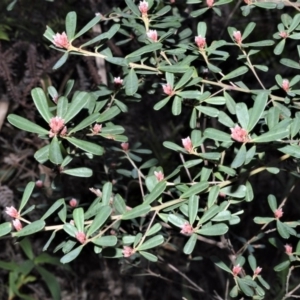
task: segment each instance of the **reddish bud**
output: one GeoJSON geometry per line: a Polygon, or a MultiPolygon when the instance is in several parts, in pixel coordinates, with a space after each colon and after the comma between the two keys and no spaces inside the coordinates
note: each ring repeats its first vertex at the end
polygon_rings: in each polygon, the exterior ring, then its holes
{"type": "Polygon", "coordinates": [[[20,216],[19,212],[17,211],[15,207],[11,206],[12,207],[6,207],[6,211],[5,209],[6,214],[14,218],[18,219],[20,216]]]}
{"type": "Polygon", "coordinates": [[[94,134],[99,134],[97,133],[101,132],[102,128],[102,124],[96,124],[94,125],[92,130],[94,134]]]}
{"type": "Polygon", "coordinates": [[[74,208],[75,207],[78,205],[78,201],[74,198],[73,198],[69,201],[69,205],[74,208]]]}
{"type": "Polygon", "coordinates": [[[147,33],[147,37],[153,41],[153,42],[157,42],[158,38],[158,35],[156,30],[149,30],[147,33]]]}
{"type": "Polygon", "coordinates": [[[206,3],[208,7],[212,7],[214,3],[214,0],[206,0],[206,3]]]}
{"type": "Polygon", "coordinates": [[[122,79],[119,77],[115,77],[114,80],[114,84],[117,85],[122,85],[123,83],[123,79],[122,79]]]}
{"type": "Polygon", "coordinates": [[[283,213],[282,208],[279,208],[275,210],[274,215],[276,219],[278,219],[282,217],[283,213]]]}
{"type": "Polygon", "coordinates": [[[52,137],[58,134],[61,130],[65,130],[66,132],[66,129],[64,125],[64,120],[60,117],[57,116],[50,119],[49,127],[50,125],[49,137],[52,137]]]}
{"type": "Polygon", "coordinates": [[[249,139],[248,132],[244,129],[237,125],[236,124],[235,128],[230,128],[231,132],[231,135],[232,139],[236,140],[236,141],[244,143],[245,142],[249,141],[249,139]]]}
{"type": "Polygon", "coordinates": [[[82,232],[78,231],[75,236],[78,241],[82,244],[84,244],[86,240],[86,236],[84,232],[82,232]]]}
{"type": "Polygon", "coordinates": [[[255,277],[256,276],[259,275],[262,270],[262,268],[261,267],[257,267],[254,272],[255,277]]]}
{"type": "Polygon", "coordinates": [[[159,172],[155,171],[154,170],[154,174],[158,181],[162,181],[164,178],[164,173],[163,175],[162,171],[157,171],[159,172]]]}
{"type": "Polygon", "coordinates": [[[143,0],[144,1],[140,1],[139,7],[138,7],[140,11],[142,14],[142,16],[147,16],[148,9],[148,5],[149,6],[147,1],[143,0]]]}
{"type": "Polygon", "coordinates": [[[284,31],[281,31],[279,34],[280,37],[284,39],[288,37],[288,33],[284,31]]]}
{"type": "Polygon", "coordinates": [[[70,44],[69,43],[68,38],[65,32],[61,33],[63,34],[55,33],[57,34],[53,36],[53,43],[56,47],[68,49],[70,44]]]}
{"type": "Polygon", "coordinates": [[[195,42],[199,49],[203,49],[205,47],[206,43],[206,38],[205,38],[200,35],[195,37],[195,42]]]}
{"type": "Polygon", "coordinates": [[[188,152],[192,152],[193,148],[192,142],[190,138],[191,137],[186,137],[188,138],[182,139],[182,143],[186,151],[187,150],[188,152]]]}
{"type": "Polygon", "coordinates": [[[42,180],[38,180],[35,182],[35,186],[38,188],[42,188],[43,186],[43,181],[42,180]]]}
{"type": "Polygon", "coordinates": [[[288,255],[292,255],[293,250],[292,246],[291,246],[287,244],[288,245],[283,246],[285,247],[285,253],[288,255]]]}
{"type": "Polygon", "coordinates": [[[193,233],[193,229],[192,225],[191,225],[187,222],[185,222],[181,227],[182,231],[181,229],[180,233],[185,234],[191,234],[193,233]]]}
{"type": "Polygon", "coordinates": [[[122,252],[124,257],[130,257],[133,253],[134,255],[134,249],[128,246],[123,246],[123,248],[122,252]]]}
{"type": "Polygon", "coordinates": [[[124,151],[128,151],[129,147],[129,143],[123,142],[122,144],[121,142],[121,147],[123,150],[124,151]]]}
{"type": "Polygon", "coordinates": [[[233,34],[234,40],[235,38],[236,43],[240,45],[242,43],[242,39],[241,32],[239,31],[234,31],[233,34]]]}
{"type": "Polygon", "coordinates": [[[282,81],[282,89],[286,92],[288,92],[290,88],[289,84],[289,80],[285,79],[282,81]]]}
{"type": "Polygon", "coordinates": [[[162,86],[163,88],[164,93],[170,96],[172,96],[174,92],[170,84],[167,84],[162,86]]]}
{"type": "Polygon", "coordinates": [[[234,266],[232,270],[233,275],[236,276],[239,274],[242,269],[242,268],[239,264],[235,266],[234,266]]]}
{"type": "Polygon", "coordinates": [[[22,224],[19,219],[16,219],[12,221],[13,223],[13,225],[16,231],[20,231],[23,227],[22,228],[22,224]]]}

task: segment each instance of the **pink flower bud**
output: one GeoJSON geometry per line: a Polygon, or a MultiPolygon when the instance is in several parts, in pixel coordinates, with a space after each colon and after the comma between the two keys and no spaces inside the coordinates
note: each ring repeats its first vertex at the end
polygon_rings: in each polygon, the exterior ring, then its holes
{"type": "Polygon", "coordinates": [[[262,268],[261,267],[257,267],[254,272],[255,277],[256,276],[259,275],[262,270],[262,268]]]}
{"type": "Polygon", "coordinates": [[[124,257],[130,257],[133,253],[134,255],[134,249],[130,248],[132,247],[127,246],[123,246],[123,248],[122,252],[124,257]]]}
{"type": "Polygon", "coordinates": [[[38,188],[42,188],[43,186],[43,181],[42,180],[38,180],[35,182],[35,186],[38,188]]]}
{"type": "Polygon", "coordinates": [[[237,125],[236,124],[235,128],[230,128],[231,132],[231,135],[232,139],[236,140],[236,141],[244,143],[245,142],[249,141],[249,139],[248,132],[244,129],[237,125]]]}
{"type": "Polygon", "coordinates": [[[6,211],[5,209],[6,214],[10,216],[11,217],[18,219],[20,216],[19,212],[12,206],[10,207],[6,207],[6,211]]]}
{"type": "Polygon", "coordinates": [[[93,127],[92,131],[93,131],[94,134],[99,134],[97,133],[101,132],[102,128],[102,124],[98,124],[96,123],[93,127]]]}
{"type": "Polygon", "coordinates": [[[282,81],[282,89],[286,92],[288,92],[290,88],[289,84],[289,80],[285,79],[282,81]]]}
{"type": "Polygon", "coordinates": [[[239,264],[235,266],[234,266],[232,270],[233,275],[236,276],[239,274],[242,269],[242,268],[239,264]]]}
{"type": "Polygon", "coordinates": [[[19,219],[16,219],[12,221],[13,223],[13,225],[16,231],[20,231],[23,227],[22,228],[22,224],[19,219]]]}
{"type": "Polygon", "coordinates": [[[82,244],[84,244],[86,240],[86,236],[84,232],[82,232],[78,231],[75,236],[78,241],[82,244]]]}
{"type": "Polygon", "coordinates": [[[58,134],[61,130],[65,130],[66,133],[66,129],[64,125],[64,120],[60,117],[57,116],[50,119],[49,127],[50,125],[49,137],[52,137],[58,134]]]}
{"type": "Polygon", "coordinates": [[[239,31],[234,31],[233,34],[234,40],[235,38],[236,43],[240,45],[242,43],[242,39],[241,32],[239,31]]]}
{"type": "Polygon", "coordinates": [[[148,5],[149,6],[147,1],[143,0],[144,1],[140,1],[139,7],[138,7],[140,11],[142,14],[142,16],[147,16],[148,9],[148,5]]]}
{"type": "Polygon", "coordinates": [[[164,93],[170,96],[172,96],[174,92],[170,84],[167,84],[162,86],[163,88],[164,93]]]}
{"type": "Polygon", "coordinates": [[[185,234],[191,234],[193,233],[193,229],[192,225],[191,225],[187,222],[185,222],[181,227],[182,231],[181,229],[180,233],[185,234]]]}
{"type": "Polygon", "coordinates": [[[164,178],[164,173],[163,175],[162,171],[157,171],[159,172],[155,171],[154,170],[154,174],[158,181],[162,181],[164,178]]]}
{"type": "Polygon", "coordinates": [[[122,85],[123,83],[123,79],[122,79],[119,77],[115,77],[114,80],[114,84],[117,85],[122,85]]]}
{"type": "Polygon", "coordinates": [[[63,34],[55,33],[57,34],[53,36],[53,43],[56,47],[68,49],[70,44],[69,43],[68,38],[65,32],[61,33],[63,34]]]}
{"type": "Polygon", "coordinates": [[[288,33],[284,31],[281,31],[279,34],[280,37],[284,39],[288,37],[288,33]]]}
{"type": "Polygon", "coordinates": [[[73,198],[69,201],[69,205],[74,208],[75,207],[78,205],[78,201],[74,198],[73,198]]]}
{"type": "Polygon", "coordinates": [[[208,7],[212,7],[214,3],[214,0],[206,0],[206,3],[208,7]]]}
{"type": "Polygon", "coordinates": [[[123,142],[122,144],[121,142],[121,147],[123,150],[124,151],[128,151],[129,147],[129,143],[123,142]]]}
{"type": "Polygon", "coordinates": [[[68,127],[64,126],[60,133],[60,136],[66,136],[67,132],[67,128],[68,127]]]}
{"type": "Polygon", "coordinates": [[[205,38],[200,35],[195,37],[195,42],[199,49],[203,49],[205,47],[206,43],[206,38],[205,38]]]}
{"type": "Polygon", "coordinates": [[[186,137],[188,138],[182,139],[182,143],[185,149],[186,150],[191,153],[193,149],[192,141],[191,141],[190,137],[186,137]]]}
{"type": "Polygon", "coordinates": [[[275,210],[274,215],[276,219],[278,219],[282,217],[283,213],[282,208],[279,208],[275,210]]]}
{"type": "Polygon", "coordinates": [[[291,246],[287,244],[288,245],[283,246],[285,247],[285,253],[288,255],[292,255],[293,250],[292,246],[291,246]]]}
{"type": "Polygon", "coordinates": [[[156,30],[149,30],[147,33],[148,38],[152,40],[153,42],[157,42],[158,38],[158,35],[156,30]]]}
{"type": "Polygon", "coordinates": [[[251,0],[244,0],[245,3],[249,5],[252,4],[251,0]]]}

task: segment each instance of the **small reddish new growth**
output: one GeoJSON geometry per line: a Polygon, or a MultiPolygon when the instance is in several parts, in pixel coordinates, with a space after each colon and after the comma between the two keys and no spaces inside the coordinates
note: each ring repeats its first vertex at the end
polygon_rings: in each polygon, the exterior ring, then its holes
{"type": "Polygon", "coordinates": [[[16,208],[12,206],[10,207],[6,207],[6,211],[5,209],[6,214],[13,218],[17,218],[16,219],[20,218],[20,214],[19,213],[16,209],[16,208]]]}
{"type": "Polygon", "coordinates": [[[73,198],[69,201],[69,205],[74,208],[75,207],[79,204],[78,203],[76,199],[74,198],[73,198]]]}
{"type": "Polygon", "coordinates": [[[254,272],[254,276],[255,276],[259,275],[262,270],[262,268],[261,267],[257,267],[254,272]]]}
{"type": "Polygon", "coordinates": [[[57,34],[53,36],[53,43],[56,47],[68,49],[70,44],[69,43],[68,38],[65,32],[61,33],[63,34],[55,33],[57,34]]]}
{"type": "Polygon", "coordinates": [[[114,80],[114,84],[117,85],[122,85],[123,83],[123,79],[122,79],[119,77],[115,77],[114,80]]]}
{"type": "Polygon", "coordinates": [[[185,222],[181,227],[182,231],[181,229],[180,233],[185,234],[191,234],[193,233],[193,229],[192,225],[191,225],[187,222],[185,222]]]}
{"type": "Polygon", "coordinates": [[[233,275],[236,276],[241,272],[242,268],[239,264],[235,266],[234,266],[232,270],[233,275]]]}
{"type": "Polygon", "coordinates": [[[230,128],[231,132],[231,135],[232,139],[236,140],[236,141],[244,143],[244,142],[248,142],[249,140],[248,132],[244,129],[237,125],[233,128],[230,128]]]}
{"type": "Polygon", "coordinates": [[[96,123],[93,127],[92,131],[93,131],[94,134],[99,134],[97,133],[101,132],[102,128],[102,124],[98,124],[96,123]]]}
{"type": "Polygon", "coordinates": [[[278,219],[282,217],[283,213],[282,208],[279,208],[275,210],[274,213],[275,218],[278,219]]]}
{"type": "Polygon", "coordinates": [[[134,255],[134,249],[128,246],[123,246],[123,248],[122,252],[124,257],[130,257],[133,253],[134,255]]]}
{"type": "Polygon", "coordinates": [[[121,147],[123,151],[128,151],[129,147],[129,143],[127,143],[123,142],[122,144],[121,142],[121,147]]]}
{"type": "Polygon", "coordinates": [[[82,244],[84,244],[86,240],[86,236],[84,232],[78,231],[75,236],[78,241],[82,244]]]}
{"type": "Polygon", "coordinates": [[[282,81],[282,89],[286,92],[288,92],[290,88],[289,84],[289,80],[285,79],[282,81]]]}
{"type": "Polygon", "coordinates": [[[20,231],[23,227],[22,224],[19,219],[16,219],[12,221],[13,223],[13,225],[16,231],[20,231]]]}
{"type": "Polygon", "coordinates": [[[208,7],[212,7],[214,3],[214,0],[206,0],[206,3],[208,7]]]}
{"type": "Polygon", "coordinates": [[[235,38],[236,43],[240,45],[242,42],[242,36],[240,31],[234,31],[233,34],[234,40],[235,38]]]}
{"type": "Polygon", "coordinates": [[[205,38],[200,35],[195,37],[195,42],[198,47],[200,50],[204,48],[206,44],[206,38],[205,38]]]}
{"type": "Polygon", "coordinates": [[[158,38],[158,35],[156,30],[149,30],[147,33],[147,37],[153,41],[153,42],[157,42],[158,38]]]}
{"type": "Polygon", "coordinates": [[[148,9],[148,5],[149,6],[147,1],[143,0],[144,1],[140,1],[139,7],[138,7],[140,11],[142,14],[142,16],[147,16],[148,9]]]}
{"type": "Polygon", "coordinates": [[[253,3],[252,2],[251,0],[244,0],[245,3],[249,5],[253,3]]]}
{"type": "Polygon", "coordinates": [[[60,133],[61,135],[65,135],[67,133],[67,129],[65,125],[64,124],[64,120],[60,117],[57,116],[50,119],[49,127],[50,125],[49,137],[52,137],[60,133]]]}
{"type": "Polygon", "coordinates": [[[288,33],[284,31],[281,31],[279,34],[280,37],[284,39],[288,37],[288,33]]]}
{"type": "Polygon", "coordinates": [[[292,255],[293,250],[292,246],[291,246],[287,244],[288,245],[283,246],[285,247],[285,253],[288,255],[292,255]]]}
{"type": "Polygon", "coordinates": [[[155,171],[154,170],[154,174],[158,181],[162,181],[164,178],[164,173],[163,175],[162,171],[157,171],[159,172],[155,171]]]}
{"type": "Polygon", "coordinates": [[[169,84],[164,85],[162,86],[163,88],[164,93],[168,95],[168,96],[172,96],[174,93],[174,92],[171,85],[169,84]]]}
{"type": "Polygon", "coordinates": [[[35,182],[35,186],[38,188],[42,188],[43,186],[43,181],[42,180],[38,180],[35,182]]]}
{"type": "Polygon", "coordinates": [[[193,151],[193,147],[192,142],[190,138],[191,137],[186,137],[188,138],[182,139],[182,143],[185,149],[186,150],[191,153],[193,151]]]}

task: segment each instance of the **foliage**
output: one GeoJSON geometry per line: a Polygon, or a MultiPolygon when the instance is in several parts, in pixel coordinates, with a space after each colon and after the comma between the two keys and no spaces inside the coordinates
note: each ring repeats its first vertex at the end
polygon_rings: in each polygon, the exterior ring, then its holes
{"type": "MultiPolygon", "coordinates": [[[[112,72],[110,85],[100,85],[96,91],[73,91],[74,80],[69,80],[60,94],[53,85],[32,88],[31,95],[35,106],[41,118],[39,124],[15,114],[8,115],[9,123],[20,129],[36,134],[47,143],[33,155],[37,161],[53,168],[56,173],[50,188],[59,191],[59,180],[71,176],[86,178],[94,176],[93,162],[87,168],[83,161],[95,162],[97,157],[108,155],[118,157],[119,163],[115,171],[104,163],[108,180],[104,180],[91,190],[96,196],[93,202],[69,202],[63,197],[48,205],[46,212],[33,222],[30,216],[37,208],[28,204],[35,185],[34,181],[27,184],[16,214],[7,208],[7,213],[23,224],[12,231],[11,222],[0,224],[0,236],[9,234],[28,243],[25,237],[43,231],[52,231],[51,237],[44,246],[44,251],[54,244],[57,232],[63,232],[66,239],[55,247],[54,252],[60,253],[60,262],[64,264],[77,259],[85,247],[91,247],[100,258],[116,258],[133,262],[143,259],[156,262],[161,259],[157,249],[168,244],[174,236],[179,235],[186,239],[181,251],[192,258],[197,242],[206,242],[225,250],[223,256],[206,255],[207,259],[223,270],[230,287],[227,297],[247,296],[256,299],[268,298],[270,286],[260,273],[265,274],[258,265],[264,265],[258,249],[274,245],[280,254],[274,267],[274,272],[282,272],[289,267],[284,298],[291,297],[300,285],[289,289],[289,281],[292,271],[299,267],[300,247],[298,228],[300,221],[298,215],[291,220],[288,215],[289,194],[299,177],[297,162],[300,157],[299,136],[300,125],[298,75],[283,78],[283,74],[275,74],[272,85],[264,82],[262,74],[269,71],[267,65],[257,62],[257,54],[263,52],[265,47],[271,47],[276,60],[290,40],[300,40],[300,7],[286,0],[296,12],[283,13],[272,39],[255,39],[255,22],[249,22],[244,28],[229,26],[227,40],[211,40],[209,27],[202,21],[197,23],[196,32],[181,25],[185,20],[175,7],[158,0],[136,3],[132,0],[126,0],[126,8],[115,7],[109,15],[98,14],[82,28],[77,29],[77,14],[73,11],[68,13],[65,20],[65,32],[55,33],[54,28],[47,27],[44,36],[51,44],[51,48],[63,54],[52,68],[60,69],[72,55],[94,57],[112,65],[123,74],[120,79],[112,72]],[[124,127],[115,123],[116,117],[129,111],[132,103],[143,101],[144,96],[152,93],[161,97],[152,105],[155,111],[170,110],[172,115],[189,121],[184,124],[184,131],[189,133],[182,140],[177,136],[172,140],[163,140],[164,152],[174,151],[175,163],[163,168],[149,149],[141,148],[141,143],[132,144],[126,135],[124,127]],[[266,198],[258,200],[254,177],[266,171],[275,176],[290,176],[292,184],[279,203],[271,189],[266,192],[266,198]],[[139,183],[139,194],[135,196],[135,203],[128,201],[116,182],[126,183],[129,179],[139,183]],[[127,45],[134,38],[136,48],[129,47],[126,57],[116,57],[106,44],[115,37],[118,45],[127,45]],[[82,38],[99,22],[110,23],[109,30],[86,40],[82,38]],[[243,245],[233,247],[223,241],[236,236],[243,245]],[[284,168],[281,163],[288,160],[294,162],[292,169],[284,168]],[[238,67],[231,68],[230,60],[238,61],[238,67]],[[240,226],[246,231],[237,233],[235,227],[240,226]],[[234,58],[236,49],[239,54],[234,58]]],[[[201,8],[191,12],[193,18],[209,13],[221,16],[223,7],[232,5],[231,0],[208,1],[188,0],[187,5],[201,4],[201,8]]],[[[285,4],[272,1],[249,1],[240,8],[245,17],[258,11],[283,9],[285,4]]],[[[300,69],[298,61],[281,57],[280,63],[289,68],[300,69]]],[[[39,267],[38,271],[45,278],[50,275],[39,267]]],[[[296,50],[300,56],[299,45],[296,50]]]]}

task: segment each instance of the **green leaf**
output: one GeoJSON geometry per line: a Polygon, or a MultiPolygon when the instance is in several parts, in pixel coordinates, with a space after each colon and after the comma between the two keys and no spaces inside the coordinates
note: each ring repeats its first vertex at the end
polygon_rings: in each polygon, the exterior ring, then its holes
{"type": "Polygon", "coordinates": [[[164,147],[165,147],[172,150],[177,151],[183,151],[183,148],[172,142],[166,141],[164,142],[163,143],[164,147]]]}
{"type": "Polygon", "coordinates": [[[286,269],[290,266],[290,261],[288,260],[286,261],[285,261],[275,266],[274,269],[277,273],[278,272],[282,271],[286,269]]]}
{"type": "Polygon", "coordinates": [[[164,239],[162,235],[156,235],[137,247],[137,250],[140,251],[147,250],[156,247],[160,245],[164,242],[164,239]]]}
{"type": "Polygon", "coordinates": [[[145,234],[145,236],[150,236],[156,233],[161,230],[162,226],[161,224],[157,223],[153,225],[145,234]]]}
{"type": "Polygon", "coordinates": [[[191,78],[195,70],[194,68],[189,68],[185,74],[184,72],[184,74],[180,79],[177,84],[176,84],[174,89],[177,90],[184,86],[191,78]]]}
{"type": "Polygon", "coordinates": [[[254,22],[250,22],[246,27],[242,35],[242,39],[243,41],[251,34],[254,29],[256,25],[254,22]]]}
{"type": "Polygon", "coordinates": [[[104,149],[100,146],[93,143],[77,139],[78,138],[70,137],[66,137],[67,140],[72,144],[82,150],[95,155],[103,155],[104,151],[104,149]]]}
{"type": "Polygon", "coordinates": [[[246,129],[248,127],[249,121],[249,114],[248,109],[245,103],[237,103],[236,108],[236,114],[239,122],[242,128],[246,129]]]}
{"type": "Polygon", "coordinates": [[[51,294],[51,299],[55,300],[59,300],[61,299],[61,295],[60,286],[55,275],[48,271],[44,268],[40,266],[35,266],[36,269],[40,274],[42,278],[49,290],[51,294]]]}
{"type": "Polygon", "coordinates": [[[189,223],[192,224],[193,224],[196,219],[198,213],[199,201],[199,196],[193,195],[189,198],[188,205],[188,209],[189,223]]]}
{"type": "Polygon", "coordinates": [[[73,133],[86,128],[92,124],[92,123],[96,122],[100,115],[99,113],[94,113],[86,118],[73,128],[69,131],[69,134],[73,133]]]}
{"type": "Polygon", "coordinates": [[[75,225],[79,232],[84,232],[84,212],[83,208],[80,207],[73,210],[73,217],[75,225]]]}
{"type": "Polygon", "coordinates": [[[124,200],[118,193],[114,198],[113,205],[115,209],[116,209],[118,213],[123,214],[126,212],[126,205],[124,200]]]}
{"type": "MultiPolygon", "coordinates": [[[[112,211],[111,207],[107,205],[108,206],[103,206],[100,211],[96,216],[93,221],[87,232],[87,237],[91,236],[94,233],[104,224],[109,217],[111,215],[112,211]]],[[[75,223],[76,225],[76,221],[75,219],[75,223]]]]}
{"type": "Polygon", "coordinates": [[[127,76],[125,80],[125,92],[127,96],[131,96],[135,94],[137,92],[138,88],[138,78],[133,68],[132,68],[127,76]]]}
{"type": "Polygon", "coordinates": [[[212,256],[211,259],[218,267],[229,273],[232,273],[231,269],[223,262],[217,257],[216,256],[212,256]]]}
{"type": "Polygon", "coordinates": [[[243,293],[247,296],[252,297],[254,294],[253,288],[252,290],[251,287],[248,286],[248,284],[246,284],[245,280],[237,276],[236,279],[238,283],[239,287],[243,293]]]}
{"type": "Polygon", "coordinates": [[[80,245],[80,246],[76,248],[62,257],[60,260],[61,263],[65,264],[70,262],[76,258],[77,258],[81,251],[82,251],[83,247],[83,245],[80,245]]]}
{"type": "Polygon", "coordinates": [[[256,258],[252,255],[252,254],[248,256],[248,261],[250,266],[252,270],[252,271],[256,271],[255,270],[257,266],[256,258]]]}
{"type": "Polygon", "coordinates": [[[196,106],[196,109],[203,113],[204,114],[208,116],[213,117],[213,118],[218,117],[219,113],[219,110],[215,108],[207,106],[203,106],[199,105],[201,106],[196,106]]]}
{"type": "Polygon", "coordinates": [[[155,200],[165,191],[166,187],[166,181],[161,181],[157,183],[154,188],[151,192],[151,193],[146,196],[144,200],[145,205],[146,204],[150,204],[155,200]]]}
{"type": "Polygon", "coordinates": [[[116,245],[118,241],[117,237],[115,236],[103,236],[93,239],[92,240],[93,243],[101,247],[112,247],[116,245]]]}
{"type": "Polygon", "coordinates": [[[244,74],[248,71],[248,68],[246,66],[242,66],[240,67],[224,76],[225,77],[222,77],[221,81],[226,80],[227,80],[240,76],[244,74]]]}
{"type": "Polygon", "coordinates": [[[204,37],[206,36],[207,26],[205,22],[199,22],[197,26],[197,32],[198,36],[201,35],[199,36],[204,37]]]}
{"type": "Polygon", "coordinates": [[[64,199],[62,198],[54,202],[44,215],[39,219],[44,220],[54,213],[60,206],[64,204],[64,199]]]}
{"type": "Polygon", "coordinates": [[[208,198],[207,204],[208,208],[212,207],[214,203],[215,203],[218,198],[220,190],[220,187],[217,185],[216,185],[211,188],[209,193],[208,198]]]}
{"type": "Polygon", "coordinates": [[[48,105],[46,96],[44,92],[41,88],[35,88],[31,91],[31,95],[33,99],[34,103],[40,114],[47,123],[49,123],[51,118],[54,116],[50,113],[48,105]]]}
{"type": "Polygon", "coordinates": [[[69,169],[61,171],[62,174],[65,174],[77,177],[84,177],[82,178],[90,177],[94,174],[93,173],[92,169],[91,169],[84,167],[80,167],[82,168],[77,168],[69,169]]]}
{"type": "Polygon", "coordinates": [[[19,129],[24,130],[28,132],[35,133],[43,135],[48,135],[49,131],[34,123],[24,118],[14,114],[10,114],[7,118],[10,124],[11,124],[19,129]]]}
{"type": "Polygon", "coordinates": [[[136,16],[140,16],[141,14],[138,8],[135,3],[131,0],[125,0],[126,3],[129,8],[136,16]]]}
{"type": "Polygon", "coordinates": [[[202,181],[204,182],[201,182],[197,183],[190,187],[187,191],[182,194],[180,198],[189,198],[189,197],[200,193],[208,188],[209,186],[208,182],[202,181]]]}
{"type": "Polygon", "coordinates": [[[275,196],[271,194],[268,196],[268,203],[273,213],[274,211],[275,213],[275,211],[277,208],[277,201],[275,196]]]}
{"type": "MultiPolygon", "coordinates": [[[[79,37],[88,31],[94,26],[101,20],[101,16],[100,15],[96,15],[93,19],[80,30],[74,37],[74,39],[75,39],[79,37]]],[[[75,22],[75,26],[76,28],[76,24],[75,22]]]]}
{"type": "Polygon", "coordinates": [[[277,4],[272,2],[253,2],[255,3],[251,3],[254,5],[261,8],[270,9],[275,9],[277,4]]]}
{"type": "Polygon", "coordinates": [[[59,68],[67,61],[69,54],[69,52],[65,52],[61,58],[57,61],[53,67],[54,71],[55,70],[59,68]]]}
{"type": "Polygon", "coordinates": [[[245,129],[249,132],[253,129],[260,119],[262,115],[263,114],[267,103],[268,97],[269,92],[261,92],[256,98],[254,104],[254,105],[250,113],[249,121],[247,126],[245,129]]]}
{"type": "Polygon", "coordinates": [[[57,116],[63,119],[68,107],[68,99],[66,97],[62,96],[60,97],[59,98],[57,104],[57,116]]]}
{"type": "Polygon", "coordinates": [[[292,144],[294,145],[288,145],[278,149],[279,150],[284,153],[287,154],[291,155],[291,156],[296,158],[300,158],[300,147],[298,145],[292,144]]]}
{"type": "Polygon", "coordinates": [[[57,136],[54,136],[51,142],[49,150],[49,158],[52,163],[58,165],[62,163],[63,159],[62,152],[61,154],[60,144],[57,138],[57,136]]]}
{"type": "Polygon", "coordinates": [[[200,91],[194,90],[187,90],[185,91],[181,91],[176,93],[176,94],[185,99],[199,99],[202,95],[200,91]]]}
{"type": "Polygon", "coordinates": [[[66,33],[69,41],[72,40],[75,34],[76,28],[77,19],[77,15],[76,12],[69,12],[66,17],[66,33]]]}
{"type": "Polygon", "coordinates": [[[178,65],[173,65],[171,66],[160,66],[159,69],[160,71],[172,73],[184,73],[188,71],[190,67],[185,65],[184,66],[178,65]]]}
{"type": "Polygon", "coordinates": [[[276,224],[277,230],[281,237],[285,239],[288,239],[290,236],[289,227],[283,223],[279,220],[276,220],[276,224]]]}
{"type": "Polygon", "coordinates": [[[75,236],[78,231],[76,228],[76,227],[69,223],[65,223],[63,226],[63,230],[68,234],[73,237],[75,237],[75,236]]]}
{"type": "Polygon", "coordinates": [[[56,235],[56,231],[53,231],[50,237],[44,246],[42,250],[44,251],[48,251],[47,250],[49,247],[51,243],[55,237],[56,235]]]}
{"type": "Polygon", "coordinates": [[[218,205],[212,205],[208,210],[204,212],[203,216],[200,218],[199,223],[200,224],[202,224],[208,221],[214,217],[215,215],[219,213],[220,209],[218,205]]]}
{"type": "Polygon", "coordinates": [[[102,202],[104,205],[108,205],[109,204],[112,192],[112,184],[111,182],[107,182],[103,185],[102,194],[102,202]]]}
{"type": "Polygon", "coordinates": [[[162,48],[162,44],[157,42],[156,42],[149,45],[144,46],[133,52],[126,56],[126,58],[140,56],[146,53],[153,52],[158,50],[162,48]]]}
{"type": "Polygon", "coordinates": [[[173,214],[170,214],[168,217],[168,221],[174,225],[180,228],[184,225],[187,221],[177,215],[173,214]]]}
{"type": "Polygon", "coordinates": [[[256,224],[266,224],[271,222],[274,221],[274,218],[268,217],[256,217],[253,219],[256,224]]]}
{"type": "Polygon", "coordinates": [[[217,129],[211,128],[207,128],[204,132],[204,136],[213,140],[225,142],[232,142],[231,135],[224,132],[217,129]]]}
{"type": "Polygon", "coordinates": [[[217,236],[222,235],[226,233],[227,233],[228,229],[229,229],[227,225],[223,223],[218,223],[220,224],[216,224],[202,228],[198,230],[197,229],[197,234],[198,233],[202,235],[211,236],[217,236]]]}
{"type": "Polygon", "coordinates": [[[108,120],[110,120],[120,113],[121,112],[119,108],[115,106],[112,107],[104,111],[97,120],[98,123],[102,123],[108,120]]]}
{"type": "Polygon", "coordinates": [[[34,158],[41,164],[43,164],[47,161],[49,160],[49,152],[50,146],[49,144],[41,148],[34,154],[34,158]]]}
{"type": "Polygon", "coordinates": [[[128,220],[136,218],[146,214],[151,210],[151,206],[149,205],[142,204],[135,207],[131,210],[130,211],[126,211],[122,216],[122,220],[128,220]]]}
{"type": "Polygon", "coordinates": [[[270,285],[262,278],[263,277],[259,275],[258,277],[257,277],[259,281],[266,289],[270,289],[270,285]]]}
{"type": "Polygon", "coordinates": [[[0,237],[4,236],[9,233],[10,233],[12,229],[12,226],[11,222],[6,222],[1,224],[0,225],[0,237]]]}
{"type": "Polygon", "coordinates": [[[243,165],[245,161],[246,157],[246,154],[247,152],[245,144],[242,144],[241,148],[238,151],[234,159],[231,164],[232,169],[233,168],[237,168],[243,165]]]}
{"type": "Polygon", "coordinates": [[[293,31],[298,26],[300,22],[300,15],[298,12],[294,17],[291,24],[290,25],[287,32],[289,33],[293,31]]]}
{"type": "Polygon", "coordinates": [[[191,254],[193,251],[195,247],[197,240],[197,236],[196,234],[192,234],[185,245],[183,249],[183,252],[187,255],[191,254]]]}
{"type": "Polygon", "coordinates": [[[144,251],[139,251],[140,254],[148,260],[152,262],[157,262],[158,260],[157,256],[154,255],[148,252],[144,251]]]}
{"type": "Polygon", "coordinates": [[[172,114],[176,116],[177,116],[181,114],[182,106],[182,98],[176,95],[173,101],[172,106],[172,114]]]}
{"type": "Polygon", "coordinates": [[[220,193],[222,193],[229,196],[236,198],[244,198],[246,193],[246,187],[244,185],[241,185],[237,186],[229,186],[225,187],[220,190],[220,193]]]}
{"type": "Polygon", "coordinates": [[[21,202],[19,208],[19,212],[20,214],[23,208],[24,208],[28,201],[30,197],[35,186],[35,183],[33,182],[29,182],[26,186],[26,187],[23,194],[21,202]]]}
{"type": "Polygon", "coordinates": [[[282,139],[288,136],[289,132],[289,128],[287,127],[283,127],[275,130],[272,130],[252,139],[253,142],[260,143],[272,142],[276,140],[282,139]]]}
{"type": "Polygon", "coordinates": [[[67,112],[65,115],[64,119],[65,123],[67,123],[75,117],[86,105],[90,99],[90,97],[89,93],[81,91],[82,92],[77,93],[75,97],[73,98],[71,103],[68,108],[67,112]]]}
{"type": "Polygon", "coordinates": [[[27,224],[24,228],[17,232],[13,233],[13,236],[21,237],[22,236],[30,235],[34,233],[38,232],[44,229],[45,225],[45,222],[42,220],[38,220],[33,222],[28,225],[27,224]]]}
{"type": "Polygon", "coordinates": [[[291,68],[298,69],[300,69],[300,65],[299,62],[294,61],[290,59],[284,58],[283,57],[280,61],[281,64],[291,68]]]}

